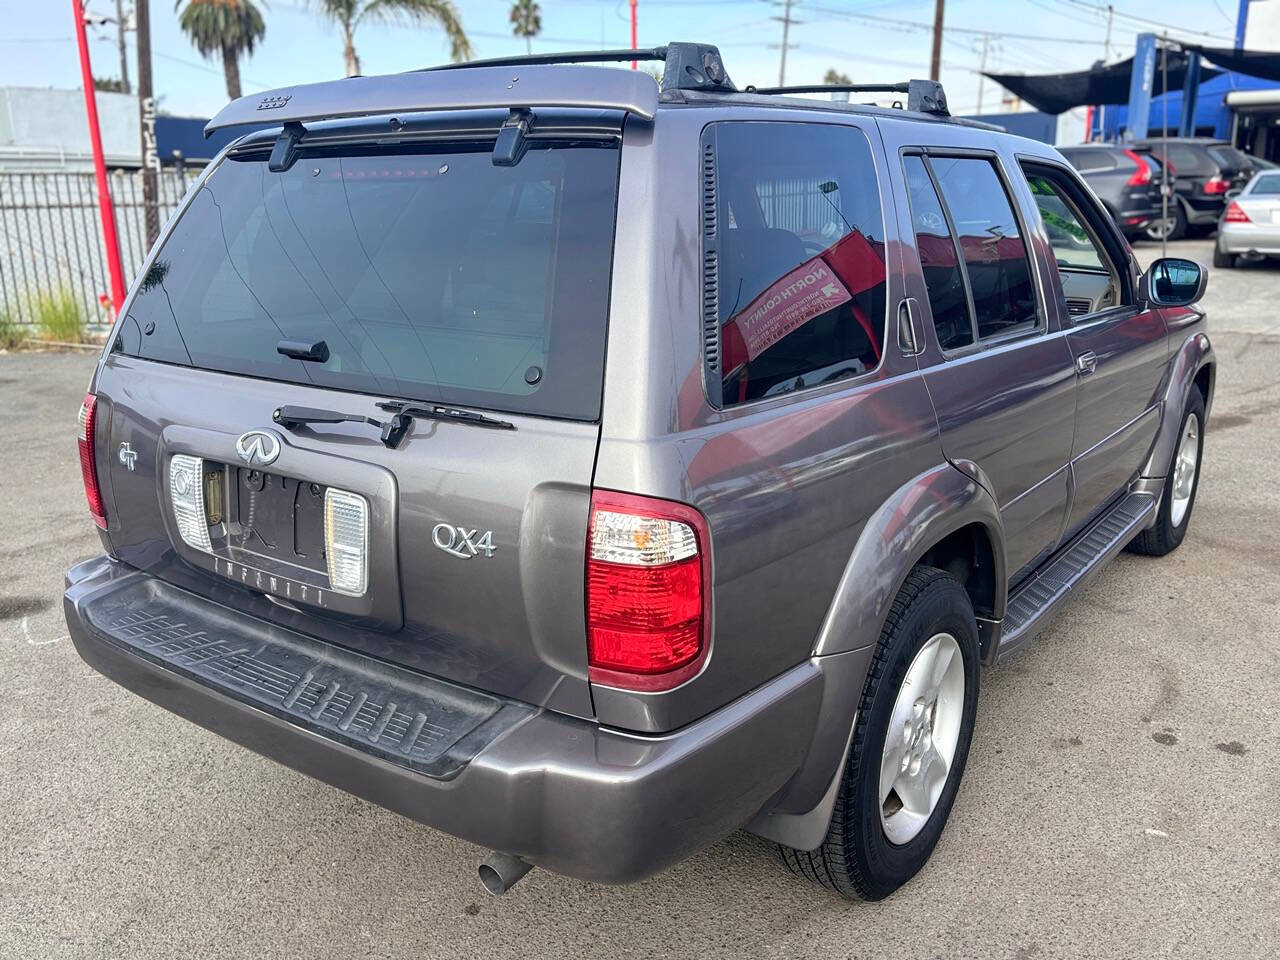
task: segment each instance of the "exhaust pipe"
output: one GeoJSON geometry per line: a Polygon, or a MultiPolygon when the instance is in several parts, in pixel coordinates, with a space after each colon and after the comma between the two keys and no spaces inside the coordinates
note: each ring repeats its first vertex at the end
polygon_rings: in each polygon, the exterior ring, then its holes
{"type": "Polygon", "coordinates": [[[499,896],[509,891],[532,869],[533,865],[522,859],[511,855],[493,851],[478,867],[478,877],[487,892],[495,896],[499,896]]]}

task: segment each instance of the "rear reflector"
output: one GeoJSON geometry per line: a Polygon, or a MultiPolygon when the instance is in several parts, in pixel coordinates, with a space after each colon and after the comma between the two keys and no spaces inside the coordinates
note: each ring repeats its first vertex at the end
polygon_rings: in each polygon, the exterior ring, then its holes
{"type": "Polygon", "coordinates": [[[329,487],[325,493],[324,512],[325,549],[331,589],[338,593],[355,596],[363,595],[367,589],[369,508],[365,498],[357,494],[329,487]]]}
{"type": "Polygon", "coordinates": [[[102,529],[107,529],[107,521],[96,469],[95,452],[95,441],[97,398],[92,394],[86,394],[78,416],[79,428],[78,444],[83,483],[89,509],[95,523],[102,529]]]}
{"type": "Polygon", "coordinates": [[[1224,222],[1231,223],[1248,223],[1252,222],[1250,218],[1244,210],[1234,201],[1229,204],[1226,210],[1223,218],[1224,222]]]}
{"type": "Polygon", "coordinates": [[[587,609],[589,677],[593,683],[641,691],[655,691],[673,688],[698,673],[708,651],[710,567],[706,521],[694,508],[668,501],[606,491],[594,491],[588,536],[587,609]]]}
{"type": "Polygon", "coordinates": [[[179,533],[186,544],[204,552],[210,552],[211,546],[204,501],[203,461],[197,457],[179,454],[171,457],[169,465],[169,489],[175,520],[179,533]]]}

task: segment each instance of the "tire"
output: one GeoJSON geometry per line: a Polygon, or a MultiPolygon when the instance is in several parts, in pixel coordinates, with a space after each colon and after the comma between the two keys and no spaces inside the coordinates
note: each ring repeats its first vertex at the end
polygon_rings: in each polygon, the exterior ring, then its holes
{"type": "Polygon", "coordinates": [[[1204,400],[1198,389],[1193,388],[1182,417],[1175,451],[1165,482],[1155,524],[1138,535],[1127,547],[1131,552],[1151,556],[1164,556],[1178,547],[1184,539],[1192,514],[1196,496],[1202,460],[1205,425],[1204,400]],[[1183,491],[1186,499],[1179,510],[1179,498],[1175,489],[1179,483],[1179,464],[1188,441],[1187,437],[1188,423],[1195,418],[1194,459],[1188,483],[1184,472],[1183,491]]]}
{"type": "MultiPolygon", "coordinates": [[[[919,565],[912,570],[892,604],[865,681],[849,755],[826,838],[818,850],[800,851],[779,844],[778,853],[791,871],[851,899],[878,900],[888,896],[913,877],[927,862],[944,828],[961,782],[971,740],[979,691],[980,659],[976,622],[971,602],[962,584],[947,572],[919,565]],[[954,732],[954,750],[939,792],[928,813],[912,813],[904,803],[885,820],[883,810],[895,806],[896,786],[882,806],[880,780],[886,742],[897,706],[904,737],[894,750],[906,759],[888,765],[896,777],[916,761],[915,749],[944,755],[954,732]],[[936,693],[935,709],[917,709],[929,691],[912,681],[924,696],[914,701],[916,708],[903,712],[897,700],[911,666],[917,665],[916,678],[928,676],[932,665],[947,678],[936,693]],[[947,648],[946,635],[956,642],[946,666],[941,665],[941,651],[947,648]],[[936,640],[939,657],[930,664],[924,649],[936,640]],[[907,730],[927,728],[923,748],[919,736],[908,741],[907,730]],[[962,693],[956,695],[955,677],[963,677],[962,693]],[[904,842],[891,841],[888,830],[893,829],[904,842]]],[[[937,767],[938,759],[920,765],[921,777],[937,767]]]]}
{"type": "Polygon", "coordinates": [[[1212,260],[1212,263],[1215,268],[1235,268],[1237,260],[1236,255],[1223,252],[1219,248],[1215,243],[1212,260]]]}
{"type": "Polygon", "coordinates": [[[1168,230],[1168,234],[1164,236],[1165,226],[1165,221],[1157,219],[1148,226],[1145,231],[1146,238],[1159,242],[1162,238],[1169,242],[1182,238],[1187,229],[1186,213],[1180,202],[1174,201],[1171,206],[1168,230]]]}

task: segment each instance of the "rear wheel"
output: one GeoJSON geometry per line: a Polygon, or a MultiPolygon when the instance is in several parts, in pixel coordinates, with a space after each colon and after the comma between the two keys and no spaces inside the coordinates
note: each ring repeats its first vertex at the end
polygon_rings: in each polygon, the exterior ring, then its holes
{"type": "Polygon", "coordinates": [[[1180,203],[1172,201],[1169,211],[1169,218],[1153,220],[1146,229],[1146,235],[1149,239],[1157,241],[1163,240],[1172,241],[1179,239],[1185,234],[1187,227],[1186,215],[1180,203]]]}
{"type": "Polygon", "coordinates": [[[865,683],[849,757],[826,838],[816,851],[779,847],[783,861],[794,872],[850,898],[877,900],[889,895],[918,872],[928,860],[949,816],[963,773],[972,735],[979,687],[980,667],[976,622],[970,600],[961,583],[943,570],[923,566],[913,569],[894,601],[865,683]]]}
{"type": "Polygon", "coordinates": [[[1204,432],[1204,401],[1198,390],[1193,388],[1185,409],[1172,463],[1166,478],[1155,524],[1138,535],[1128,546],[1132,552],[1154,556],[1166,555],[1179,546],[1187,532],[1197,490],[1204,432]]]}
{"type": "Polygon", "coordinates": [[[1212,260],[1214,268],[1235,268],[1237,260],[1236,255],[1227,253],[1221,250],[1217,244],[1215,244],[1212,260]]]}

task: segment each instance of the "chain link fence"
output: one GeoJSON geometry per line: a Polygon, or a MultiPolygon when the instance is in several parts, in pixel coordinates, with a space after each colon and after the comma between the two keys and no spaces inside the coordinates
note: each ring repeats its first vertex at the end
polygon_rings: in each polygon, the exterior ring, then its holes
{"type": "MultiPolygon", "coordinates": [[[[38,302],[50,299],[74,304],[88,330],[101,329],[111,322],[110,284],[99,214],[96,182],[93,173],[63,172],[0,172],[0,317],[10,324],[35,326],[39,321],[38,302]]],[[[125,283],[129,285],[148,252],[141,173],[117,170],[109,174],[125,283]]],[[[200,170],[188,167],[163,170],[157,177],[157,214],[162,225],[173,212],[200,170]]]]}

